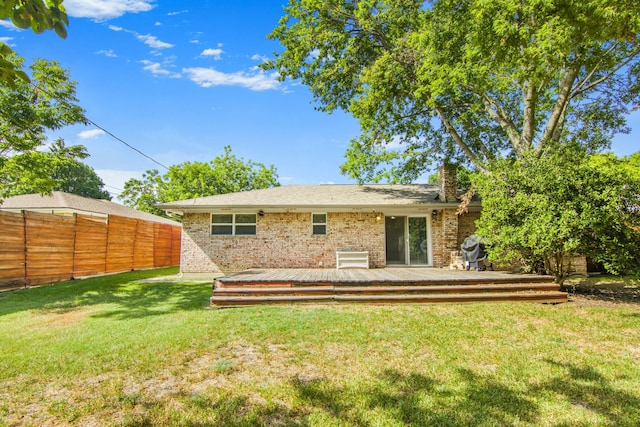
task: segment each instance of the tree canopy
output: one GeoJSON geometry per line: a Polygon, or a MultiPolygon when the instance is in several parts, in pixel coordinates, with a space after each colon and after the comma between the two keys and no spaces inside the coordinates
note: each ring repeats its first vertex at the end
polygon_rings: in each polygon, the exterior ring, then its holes
{"type": "Polygon", "coordinates": [[[549,0],[437,0],[430,2],[415,0],[289,0],[285,15],[269,36],[280,41],[285,49],[263,67],[278,70],[281,78],[299,79],[311,89],[320,110],[331,112],[337,108],[347,111],[359,120],[362,134],[350,144],[342,171],[361,181],[411,181],[430,168],[433,162],[445,161],[466,163],[481,171],[486,171],[503,157],[523,158],[531,153],[539,158],[558,143],[576,142],[593,150],[606,147],[615,133],[628,131],[625,115],[639,103],[640,47],[640,3],[626,0],[560,2],[549,0]]]}
{"type": "Polygon", "coordinates": [[[193,198],[279,186],[277,172],[273,165],[267,167],[263,164],[236,157],[232,152],[231,147],[225,146],[223,154],[208,162],[187,162],[170,166],[168,171],[162,176],[157,170],[147,170],[143,175],[142,179],[131,179],[124,184],[124,191],[119,195],[125,205],[147,212],[162,216],[167,216],[164,212],[156,208],[154,204],[193,198]]]}
{"type": "Polygon", "coordinates": [[[86,150],[83,146],[74,145],[67,148],[62,140],[57,140],[49,148],[49,152],[32,151],[9,157],[0,171],[0,181],[11,185],[4,185],[3,197],[8,197],[25,194],[42,193],[44,187],[50,191],[60,191],[90,198],[111,200],[110,194],[104,190],[104,183],[92,168],[79,160],[88,157],[86,150]]]}
{"type": "Polygon", "coordinates": [[[542,261],[546,272],[555,275],[560,282],[571,273],[571,255],[587,256],[603,265],[611,273],[632,273],[640,270],[640,177],[633,175],[625,164],[630,160],[607,156],[607,167],[602,167],[601,159],[595,158],[577,144],[571,143],[550,148],[547,155],[539,158],[533,153],[526,153],[522,159],[499,160],[494,166],[491,174],[478,173],[475,180],[482,196],[483,212],[477,224],[477,233],[489,240],[490,254],[495,260],[510,261],[515,260],[530,266],[542,261]]]}
{"type": "MultiPolygon", "coordinates": [[[[0,177],[5,176],[0,182],[0,199],[6,192],[7,188],[14,184],[3,171],[10,158],[44,148],[47,141],[47,132],[54,131],[68,125],[86,122],[83,109],[79,106],[75,91],[76,83],[70,79],[69,71],[62,68],[57,62],[38,59],[30,66],[31,82],[18,81],[14,86],[0,85],[0,177]]],[[[41,162],[32,162],[28,173],[32,176],[37,175],[35,191],[42,193],[50,192],[56,185],[48,170],[37,169],[41,162]]],[[[66,147],[62,144],[57,146],[58,151],[53,151],[51,155],[66,157],[80,154],[85,148],[66,147]]],[[[23,60],[14,55],[10,59],[19,69],[23,68],[23,60]]]]}
{"type": "MultiPolygon", "coordinates": [[[[0,4],[0,20],[10,19],[12,24],[21,29],[29,29],[38,34],[48,30],[53,30],[62,38],[66,38],[67,34],[66,27],[69,23],[67,14],[61,0],[7,0],[3,0],[0,4]]],[[[13,50],[5,43],[0,40],[0,82],[12,87],[20,81],[28,82],[30,77],[11,59],[14,55],[13,50]]]]}

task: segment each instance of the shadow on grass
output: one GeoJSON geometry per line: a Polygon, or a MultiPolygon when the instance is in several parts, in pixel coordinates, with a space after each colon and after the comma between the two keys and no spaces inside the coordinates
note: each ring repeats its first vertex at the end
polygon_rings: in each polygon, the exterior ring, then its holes
{"type": "MultiPolygon", "coordinates": [[[[624,426],[637,426],[640,419],[640,397],[618,389],[595,368],[587,366],[580,366],[574,363],[548,360],[549,365],[563,368],[566,374],[552,378],[531,390],[534,394],[552,392],[560,396],[572,405],[598,414],[607,419],[607,425],[624,426]]],[[[568,423],[558,425],[572,425],[568,423]]]]}
{"type": "Polygon", "coordinates": [[[284,400],[273,394],[267,400],[257,394],[245,395],[231,389],[222,392],[217,388],[189,394],[182,392],[169,396],[137,394],[121,396],[114,406],[109,406],[108,413],[116,412],[125,416],[120,425],[131,426],[171,425],[196,426],[216,425],[233,427],[274,425],[283,426],[339,425],[358,426],[385,425],[444,426],[493,426],[526,425],[578,426],[595,425],[636,426],[640,416],[640,402],[638,397],[619,389],[594,368],[570,363],[560,363],[549,359],[548,365],[552,373],[536,382],[522,377],[517,384],[509,383],[500,375],[463,369],[456,370],[455,378],[446,382],[415,372],[406,374],[393,370],[387,370],[374,377],[361,377],[358,382],[341,385],[329,379],[304,379],[296,376],[289,381],[291,393],[284,400]],[[575,415],[584,411],[590,412],[583,417],[575,415]],[[556,407],[549,412],[550,405],[556,407]]]}
{"type": "Polygon", "coordinates": [[[211,283],[195,283],[175,281],[169,278],[165,281],[137,282],[149,278],[176,273],[176,269],[161,269],[130,272],[58,283],[54,285],[19,290],[0,294],[0,316],[27,310],[34,310],[42,312],[62,313],[82,308],[87,308],[97,305],[104,305],[103,309],[91,315],[96,317],[117,318],[138,318],[180,311],[201,309],[209,305],[208,299],[211,294],[211,283]]]}
{"type": "MultiPolygon", "coordinates": [[[[594,369],[570,363],[558,363],[549,360],[550,365],[565,367],[564,372],[534,386],[523,381],[525,388],[508,385],[499,375],[474,372],[468,369],[458,369],[460,380],[453,384],[443,383],[416,373],[405,375],[395,371],[387,371],[373,381],[373,385],[341,387],[327,380],[303,381],[297,378],[291,380],[298,396],[311,412],[319,412],[341,424],[360,426],[371,425],[373,420],[386,419],[389,424],[412,425],[437,425],[444,426],[477,425],[549,424],[553,420],[541,418],[543,405],[550,403],[566,405],[573,410],[588,411],[606,419],[608,425],[625,426],[636,426],[640,416],[640,398],[617,388],[594,369]]],[[[575,425],[570,421],[560,424],[555,420],[554,425],[575,425]]]]}
{"type": "Polygon", "coordinates": [[[121,425],[129,427],[134,427],[165,425],[178,425],[188,427],[218,426],[233,427],[274,425],[281,426],[306,426],[310,425],[304,420],[305,413],[289,409],[280,403],[256,403],[243,396],[226,395],[215,399],[199,393],[188,395],[182,393],[175,398],[180,402],[181,411],[166,412],[166,402],[158,400],[140,401],[138,406],[145,409],[133,411],[131,407],[127,410],[128,418],[121,425]]]}
{"type": "Polygon", "coordinates": [[[372,420],[381,418],[392,424],[413,425],[510,425],[516,420],[532,423],[538,418],[538,408],[530,398],[503,384],[496,378],[480,376],[468,370],[459,370],[464,379],[461,384],[466,388],[462,393],[429,377],[415,373],[404,375],[394,371],[386,371],[376,380],[373,386],[355,389],[336,387],[322,380],[306,382],[295,379],[293,383],[299,397],[316,411],[321,411],[340,423],[357,426],[371,426],[372,420]]]}

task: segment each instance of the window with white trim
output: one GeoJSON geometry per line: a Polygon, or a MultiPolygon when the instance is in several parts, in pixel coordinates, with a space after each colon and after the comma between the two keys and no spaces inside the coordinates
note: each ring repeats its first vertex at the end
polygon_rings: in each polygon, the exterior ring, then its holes
{"type": "Polygon", "coordinates": [[[257,214],[211,214],[211,234],[219,236],[230,236],[234,235],[239,236],[249,236],[256,235],[257,225],[257,214]]]}
{"type": "Polygon", "coordinates": [[[327,235],[327,213],[312,213],[312,235],[327,235]]]}

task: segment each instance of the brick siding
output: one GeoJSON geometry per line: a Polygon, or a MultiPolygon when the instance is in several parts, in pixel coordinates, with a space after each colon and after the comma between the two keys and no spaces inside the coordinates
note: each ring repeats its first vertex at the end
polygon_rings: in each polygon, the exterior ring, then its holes
{"type": "Polygon", "coordinates": [[[474,234],[476,229],[475,221],[479,219],[481,214],[478,210],[478,212],[470,212],[463,214],[458,217],[458,230],[457,247],[459,251],[464,239],[474,234]]]}
{"type": "Polygon", "coordinates": [[[182,272],[186,273],[222,271],[226,273],[251,268],[335,268],[335,252],[339,250],[348,250],[369,251],[371,267],[382,267],[385,263],[384,218],[377,220],[374,213],[327,213],[327,236],[312,235],[311,213],[267,213],[257,217],[257,234],[253,236],[210,236],[210,214],[185,214],[183,220],[182,272]]]}

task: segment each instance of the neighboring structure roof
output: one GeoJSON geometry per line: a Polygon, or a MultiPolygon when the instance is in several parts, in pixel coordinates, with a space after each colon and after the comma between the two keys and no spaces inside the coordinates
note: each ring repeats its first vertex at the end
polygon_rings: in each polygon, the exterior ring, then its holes
{"type": "MultiPolygon", "coordinates": [[[[258,209],[267,212],[302,210],[348,211],[378,209],[387,211],[395,207],[406,209],[410,206],[416,210],[429,210],[446,205],[440,200],[439,193],[440,187],[436,185],[302,185],[284,186],[204,197],[160,204],[156,207],[172,212],[201,212],[215,210],[233,210],[237,211],[241,209],[254,210],[258,209]]],[[[447,205],[457,205],[455,202],[447,205]]]]}
{"type": "Polygon", "coordinates": [[[88,215],[96,215],[100,216],[113,215],[138,219],[150,222],[155,222],[176,225],[180,225],[179,223],[159,216],[144,212],[109,201],[87,198],[64,192],[55,191],[50,195],[33,194],[10,197],[4,200],[0,206],[0,209],[10,211],[27,210],[52,213],[76,213],[88,215]]]}

